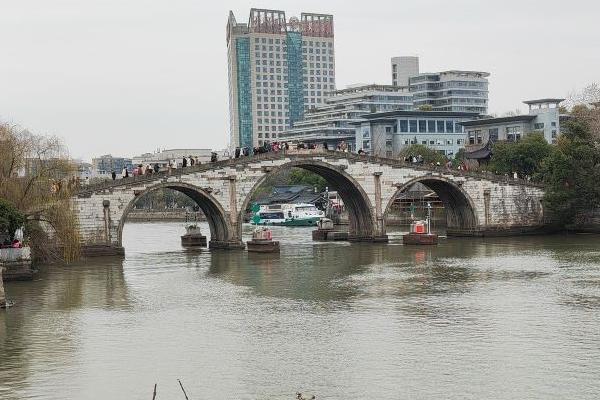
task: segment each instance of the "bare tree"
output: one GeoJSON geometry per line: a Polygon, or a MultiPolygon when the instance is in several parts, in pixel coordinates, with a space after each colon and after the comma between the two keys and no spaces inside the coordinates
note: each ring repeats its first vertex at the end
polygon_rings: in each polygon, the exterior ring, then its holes
{"type": "Polygon", "coordinates": [[[578,91],[574,91],[569,93],[565,101],[560,104],[567,109],[572,110],[575,106],[582,105],[589,107],[596,103],[600,102],[600,85],[597,83],[592,83],[578,91]]]}
{"type": "Polygon", "coordinates": [[[513,111],[509,111],[504,113],[502,116],[505,117],[511,117],[518,116],[522,114],[521,110],[517,108],[513,111]]]}
{"type": "MultiPolygon", "coordinates": [[[[8,124],[0,124],[0,197],[4,198],[13,204],[30,220],[42,220],[54,228],[65,258],[70,259],[76,258],[79,250],[79,245],[76,224],[76,219],[70,207],[70,198],[75,185],[75,175],[76,169],[68,157],[65,147],[58,138],[39,135],[35,135],[28,131],[8,124]]],[[[32,239],[32,244],[35,250],[37,244],[32,239]]],[[[43,232],[35,230],[31,227],[30,232],[43,232]]]]}

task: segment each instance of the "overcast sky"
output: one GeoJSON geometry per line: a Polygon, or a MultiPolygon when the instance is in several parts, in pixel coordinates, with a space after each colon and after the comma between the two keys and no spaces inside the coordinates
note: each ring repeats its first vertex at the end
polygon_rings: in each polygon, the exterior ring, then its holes
{"type": "Polygon", "coordinates": [[[490,71],[490,112],[502,113],[518,108],[525,110],[521,100],[544,97],[561,97],[594,81],[600,81],[600,2],[592,0],[381,0],[353,2],[345,0],[261,1],[141,0],[0,0],[0,120],[20,125],[37,133],[58,135],[63,138],[73,157],[86,159],[103,154],[131,156],[161,148],[224,148],[228,137],[227,75],[225,29],[229,9],[233,10],[238,21],[247,21],[250,7],[282,9],[288,18],[303,11],[334,14],[337,88],[356,83],[391,83],[390,57],[398,55],[420,55],[422,72],[455,69],[490,71]]]}

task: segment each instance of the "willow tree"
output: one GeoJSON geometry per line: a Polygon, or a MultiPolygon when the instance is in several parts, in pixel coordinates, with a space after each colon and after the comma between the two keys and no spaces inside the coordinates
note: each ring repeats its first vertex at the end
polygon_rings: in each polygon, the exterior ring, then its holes
{"type": "Polygon", "coordinates": [[[69,261],[76,259],[79,255],[79,240],[76,217],[71,207],[70,197],[76,185],[75,176],[76,168],[70,160],[63,144],[57,137],[36,135],[18,127],[0,123],[0,197],[10,203],[24,215],[27,221],[26,226],[27,237],[36,255],[46,257],[58,256],[50,249],[63,249],[59,257],[69,261]],[[43,225],[51,227],[54,232],[50,237],[47,229],[42,229],[43,225]],[[59,246],[53,246],[50,239],[55,239],[59,246]]]}

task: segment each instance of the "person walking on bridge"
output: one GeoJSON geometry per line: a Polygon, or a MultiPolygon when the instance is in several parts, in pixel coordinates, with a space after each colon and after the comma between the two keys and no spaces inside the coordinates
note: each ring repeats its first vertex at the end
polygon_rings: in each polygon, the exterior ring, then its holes
{"type": "Polygon", "coordinates": [[[111,176],[113,181],[116,180],[116,172],[114,170],[111,172],[111,176]]]}
{"type": "Polygon", "coordinates": [[[182,162],[182,168],[186,168],[187,166],[187,158],[185,157],[183,157],[182,162]]]}

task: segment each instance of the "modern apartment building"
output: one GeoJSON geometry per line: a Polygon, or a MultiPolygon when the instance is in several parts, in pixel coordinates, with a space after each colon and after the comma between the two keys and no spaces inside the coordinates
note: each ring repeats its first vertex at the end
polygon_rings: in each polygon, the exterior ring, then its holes
{"type": "Polygon", "coordinates": [[[282,132],[304,118],[305,112],[323,102],[327,92],[335,90],[335,64],[333,15],[302,13],[300,19],[293,17],[288,20],[284,11],[252,8],[247,23],[238,23],[230,11],[227,27],[230,130],[230,148],[259,146],[266,142],[277,141],[282,132]]]}
{"type": "Polygon", "coordinates": [[[480,114],[488,114],[488,81],[489,73],[477,71],[454,70],[432,73],[419,73],[419,57],[395,57],[391,59],[392,65],[392,83],[396,86],[408,86],[413,98],[415,108],[429,108],[434,111],[469,112],[476,112],[480,114]]]}
{"type": "Polygon", "coordinates": [[[468,112],[475,112],[481,114],[487,114],[488,108],[488,81],[489,73],[485,72],[453,70],[435,73],[426,73],[413,77],[409,78],[409,87],[414,99],[414,104],[416,108],[423,108],[423,106],[430,106],[432,110],[437,111],[468,112]]]}
{"type": "Polygon", "coordinates": [[[345,89],[331,92],[322,105],[310,110],[305,114],[304,119],[295,123],[293,128],[284,131],[281,135],[281,141],[327,144],[331,149],[342,141],[346,142],[352,150],[356,150],[355,145],[355,127],[352,123],[364,121],[363,116],[370,113],[398,110],[412,110],[412,98],[407,87],[400,87],[373,84],[371,85],[352,86],[345,89]]]}

